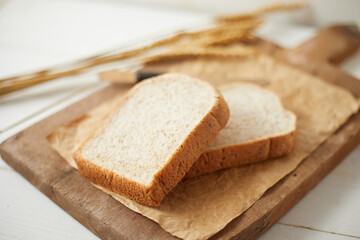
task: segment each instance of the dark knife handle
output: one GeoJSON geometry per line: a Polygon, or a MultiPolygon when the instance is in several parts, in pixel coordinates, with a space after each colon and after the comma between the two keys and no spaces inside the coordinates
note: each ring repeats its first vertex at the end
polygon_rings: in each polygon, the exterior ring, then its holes
{"type": "Polygon", "coordinates": [[[145,79],[146,79],[157,76],[163,73],[153,72],[137,72],[136,75],[136,82],[139,82],[145,79]]]}

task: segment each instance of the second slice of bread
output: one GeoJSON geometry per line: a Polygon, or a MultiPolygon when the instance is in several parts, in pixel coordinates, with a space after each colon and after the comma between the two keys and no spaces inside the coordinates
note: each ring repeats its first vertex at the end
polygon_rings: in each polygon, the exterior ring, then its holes
{"type": "Polygon", "coordinates": [[[94,183],[141,203],[151,206],[159,206],[162,199],[184,176],[201,154],[215,138],[219,132],[226,124],[229,118],[229,110],[226,103],[220,93],[208,83],[185,75],[177,74],[167,74],[147,80],[137,85],[127,94],[102,127],[95,132],[73,155],[75,161],[81,174],[94,183]]]}
{"type": "Polygon", "coordinates": [[[284,109],[278,96],[271,92],[255,85],[247,84],[234,84],[219,88],[228,104],[231,115],[228,123],[225,128],[221,131],[214,141],[195,163],[186,175],[187,178],[196,176],[222,169],[261,161],[282,156],[290,152],[293,148],[295,144],[296,120],[296,116],[290,111],[284,109]]]}

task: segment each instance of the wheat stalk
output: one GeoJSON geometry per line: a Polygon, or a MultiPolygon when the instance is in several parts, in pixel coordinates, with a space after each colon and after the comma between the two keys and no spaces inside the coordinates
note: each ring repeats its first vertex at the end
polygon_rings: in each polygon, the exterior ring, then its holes
{"type": "Polygon", "coordinates": [[[242,14],[227,16],[220,16],[215,18],[216,26],[207,29],[191,32],[181,32],[175,35],[138,48],[114,54],[106,54],[97,55],[76,63],[65,69],[48,69],[33,73],[2,79],[0,79],[0,95],[2,95],[42,83],[53,79],[75,75],[83,72],[86,70],[98,65],[127,59],[135,57],[152,49],[164,46],[175,46],[167,52],[143,58],[138,60],[143,63],[147,63],[159,61],[171,58],[189,57],[193,56],[202,57],[242,57],[248,55],[255,54],[255,51],[245,48],[232,53],[226,52],[221,46],[241,40],[246,41],[256,39],[252,33],[256,28],[262,24],[262,20],[258,17],[271,12],[294,10],[304,7],[305,3],[293,3],[291,4],[276,4],[261,8],[248,14],[242,14]]]}

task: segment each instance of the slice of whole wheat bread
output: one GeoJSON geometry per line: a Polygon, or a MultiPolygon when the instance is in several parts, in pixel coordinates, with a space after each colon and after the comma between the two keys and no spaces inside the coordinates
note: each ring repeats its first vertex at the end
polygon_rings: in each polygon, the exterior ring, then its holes
{"type": "Polygon", "coordinates": [[[234,84],[221,87],[220,89],[229,107],[231,115],[226,127],[222,130],[212,143],[194,164],[186,175],[186,178],[192,177],[208,173],[222,169],[261,161],[282,156],[290,152],[293,148],[295,144],[296,120],[296,116],[291,112],[284,109],[278,96],[271,92],[255,85],[247,84],[234,84]]]}
{"type": "Polygon", "coordinates": [[[101,128],[100,128],[88,139],[82,145],[73,155],[80,173],[92,182],[140,203],[151,206],[159,206],[162,199],[184,176],[201,154],[211,143],[219,132],[226,124],[229,118],[229,110],[220,92],[207,83],[203,81],[179,74],[167,74],[150,79],[138,84],[128,92],[101,128]]]}

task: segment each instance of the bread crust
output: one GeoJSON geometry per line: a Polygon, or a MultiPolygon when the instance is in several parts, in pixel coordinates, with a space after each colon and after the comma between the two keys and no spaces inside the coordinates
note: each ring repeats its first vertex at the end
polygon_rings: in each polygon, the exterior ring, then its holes
{"type": "Polygon", "coordinates": [[[193,165],[184,178],[190,178],[209,173],[226,168],[245,165],[283,156],[291,152],[295,145],[296,133],[296,127],[294,130],[286,134],[273,137],[252,142],[224,147],[222,148],[205,151],[193,165]]]}
{"type": "MultiPolygon", "coordinates": [[[[95,133],[84,142],[77,151],[74,152],[73,157],[78,167],[80,173],[90,181],[107,189],[143,204],[150,206],[159,206],[162,200],[168,192],[176,186],[178,182],[182,179],[193,164],[216,137],[222,128],[224,128],[229,118],[230,114],[227,104],[218,90],[214,89],[216,94],[215,96],[216,100],[213,106],[200,122],[191,132],[182,144],[176,150],[165,166],[155,175],[153,180],[149,186],[142,184],[126,178],[118,174],[96,164],[82,157],[81,153],[83,147],[89,139],[91,139],[103,126],[98,129],[95,133]]],[[[129,96],[128,92],[119,105],[129,96]]],[[[140,82],[135,88],[142,84],[140,82]]],[[[103,125],[107,122],[105,121],[103,125]]]]}
{"type": "MultiPolygon", "coordinates": [[[[296,116],[295,119],[293,130],[285,134],[270,137],[250,142],[221,147],[217,149],[206,150],[193,165],[184,178],[190,178],[227,168],[245,165],[279,157],[283,156],[291,152],[295,145],[296,133],[296,116]]],[[[264,91],[272,92],[252,84],[235,83],[219,86],[220,91],[224,91],[235,87],[239,85],[250,85],[258,88],[264,91]]],[[[274,96],[281,102],[280,98],[276,95],[274,96]]],[[[290,114],[294,115],[291,111],[290,114]]]]}

